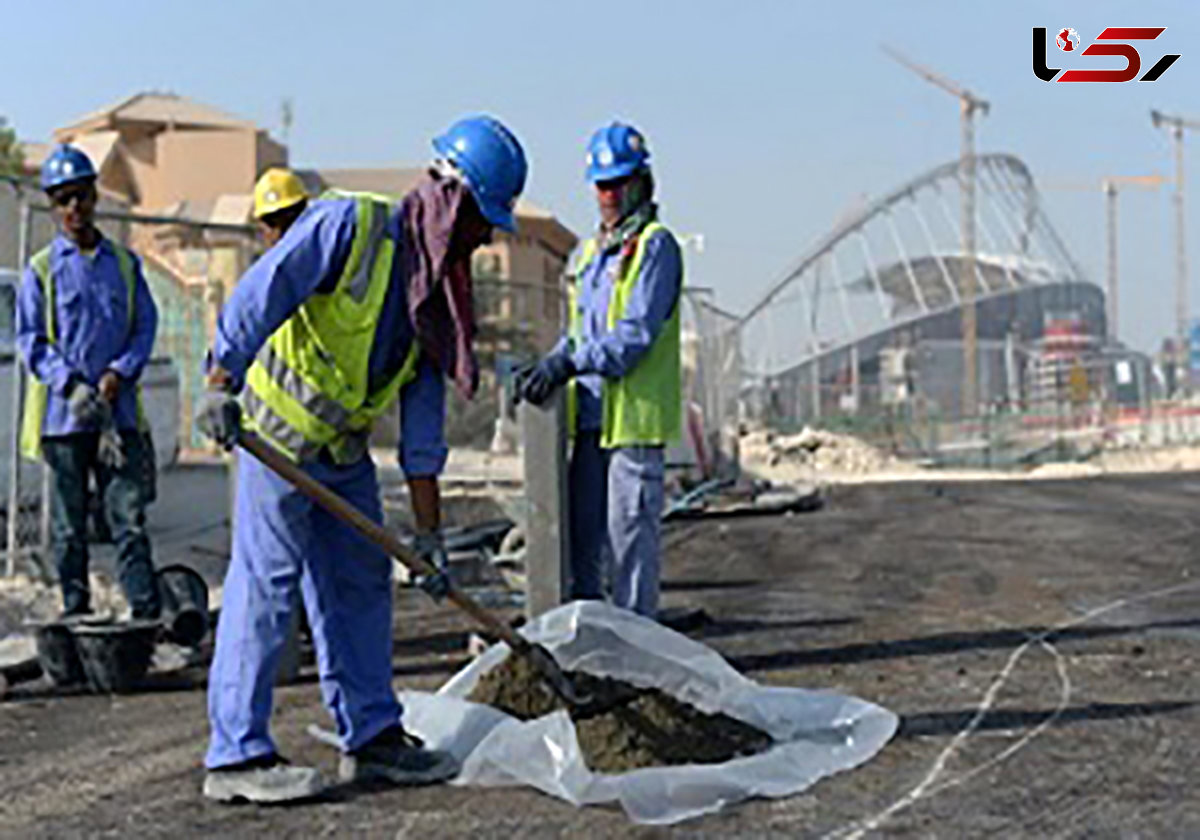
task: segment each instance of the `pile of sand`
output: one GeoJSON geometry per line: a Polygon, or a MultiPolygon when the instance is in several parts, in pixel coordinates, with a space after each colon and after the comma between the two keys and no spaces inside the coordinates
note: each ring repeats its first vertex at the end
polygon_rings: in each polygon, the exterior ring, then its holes
{"type": "MultiPolygon", "coordinates": [[[[639,689],[621,681],[575,672],[570,675],[578,689],[594,697],[589,709],[569,709],[585,762],[594,772],[619,773],[646,767],[700,763],[718,763],[762,751],[772,744],[770,737],[758,729],[723,714],[707,714],[656,689],[639,689]]],[[[511,655],[501,664],[484,675],[467,700],[491,705],[519,719],[528,721],[567,707],[551,693],[527,659],[511,655]]]]}

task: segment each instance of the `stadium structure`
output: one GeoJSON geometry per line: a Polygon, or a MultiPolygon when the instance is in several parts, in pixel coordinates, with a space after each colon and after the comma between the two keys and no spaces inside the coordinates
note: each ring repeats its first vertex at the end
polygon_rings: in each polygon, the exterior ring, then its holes
{"type": "Polygon", "coordinates": [[[1019,158],[1005,153],[977,156],[975,260],[963,258],[959,160],[943,164],[850,212],[798,259],[741,320],[741,333],[750,371],[749,404],[775,425],[811,423],[837,415],[868,415],[901,409],[923,416],[954,420],[963,415],[964,349],[963,302],[970,299],[967,269],[974,263],[978,414],[1030,411],[1065,400],[1130,408],[1144,405],[1157,389],[1149,358],[1124,346],[1109,330],[1105,292],[1085,276],[1047,216],[1030,170],[1019,158]]]}

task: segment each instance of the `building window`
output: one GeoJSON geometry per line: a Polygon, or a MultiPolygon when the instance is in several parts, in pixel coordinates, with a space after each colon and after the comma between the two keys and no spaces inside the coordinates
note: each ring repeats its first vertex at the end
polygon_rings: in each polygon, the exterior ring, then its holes
{"type": "Polygon", "coordinates": [[[474,279],[495,280],[501,277],[503,267],[501,257],[497,252],[479,251],[472,258],[472,275],[474,279]]]}

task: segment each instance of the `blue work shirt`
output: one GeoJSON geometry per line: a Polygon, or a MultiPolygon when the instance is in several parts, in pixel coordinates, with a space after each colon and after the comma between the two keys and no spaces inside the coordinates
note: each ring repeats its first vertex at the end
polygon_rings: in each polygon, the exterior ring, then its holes
{"type": "MultiPolygon", "coordinates": [[[[357,219],[356,202],[352,199],[312,201],[279,242],[250,267],[230,295],[218,319],[213,353],[216,363],[229,372],[240,390],[249,366],[267,339],[313,294],[330,293],[337,287],[352,248],[357,219]]],[[[441,371],[423,354],[418,364],[416,378],[401,390],[401,436],[398,461],[409,477],[435,476],[442,472],[448,453],[444,435],[445,383],[441,371]]],[[[372,392],[384,386],[401,369],[415,335],[407,305],[407,284],[401,252],[405,244],[400,213],[394,208],[386,227],[386,235],[397,244],[392,273],[368,362],[368,388],[372,392]]]]}
{"type": "Polygon", "coordinates": [[[72,240],[59,234],[51,243],[50,265],[54,286],[56,341],[50,342],[45,321],[45,298],[41,284],[32,267],[26,267],[17,302],[17,345],[31,372],[50,389],[42,435],[59,436],[95,430],[72,417],[66,397],[68,386],[77,379],[95,386],[106,371],[115,371],[123,381],[115,405],[114,418],[118,429],[137,428],[136,383],[151,356],[157,327],[157,310],[142,273],[140,261],[134,256],[135,287],[133,320],[129,319],[129,292],[112,244],[102,237],[92,254],[84,254],[72,240]]]}
{"type": "Polygon", "coordinates": [[[682,259],[678,242],[667,230],[658,230],[647,241],[639,275],[634,281],[624,315],[611,331],[608,327],[608,310],[619,262],[620,248],[613,248],[596,256],[576,280],[577,304],[581,311],[581,338],[575,345],[565,337],[558,345],[557,352],[570,353],[577,372],[577,430],[596,431],[602,427],[601,389],[603,379],[618,379],[626,375],[649,350],[679,300],[682,281],[682,259]]]}

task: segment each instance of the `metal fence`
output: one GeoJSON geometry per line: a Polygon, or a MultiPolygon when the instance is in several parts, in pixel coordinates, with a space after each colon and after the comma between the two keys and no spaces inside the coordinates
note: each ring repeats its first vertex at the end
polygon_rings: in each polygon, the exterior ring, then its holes
{"type": "Polygon", "coordinates": [[[686,288],[681,301],[683,388],[685,431],[682,448],[673,453],[672,462],[683,462],[693,467],[701,478],[723,477],[736,474],[739,462],[738,447],[743,366],[741,325],[738,317],[719,308],[710,289],[686,288]]]}
{"type": "MultiPolygon", "coordinates": [[[[97,212],[98,225],[108,238],[132,248],[141,258],[145,278],[158,307],[159,325],[153,356],[141,379],[143,398],[159,469],[172,465],[182,450],[205,445],[193,425],[193,404],[203,388],[202,362],[222,297],[259,250],[251,226],[138,214],[102,195],[97,212]]],[[[48,580],[55,574],[46,560],[49,530],[49,471],[42,463],[25,460],[19,454],[19,435],[27,373],[16,352],[10,310],[0,320],[9,329],[0,335],[0,391],[5,397],[0,414],[0,485],[3,491],[3,573],[27,571],[48,580]]],[[[41,193],[26,183],[9,179],[0,181],[0,267],[7,292],[0,300],[5,309],[12,304],[21,271],[33,253],[48,244],[54,233],[53,219],[41,193]]]]}
{"type": "MultiPolygon", "coordinates": [[[[934,466],[999,468],[1018,467],[1053,461],[1082,460],[1110,448],[1188,445],[1200,441],[1200,407],[1192,403],[1154,399],[1139,405],[1123,406],[1096,390],[1082,392],[1066,381],[1062,388],[1035,401],[1014,405],[996,405],[973,418],[941,413],[935,406],[919,401],[889,404],[880,400],[877,388],[863,388],[859,398],[882,407],[864,414],[847,411],[826,414],[819,421],[787,416],[786,412],[766,413],[772,421],[761,424],[777,433],[790,434],[809,426],[851,435],[898,457],[934,466]]],[[[829,404],[850,404],[845,386],[825,386],[820,397],[829,404]]]]}

